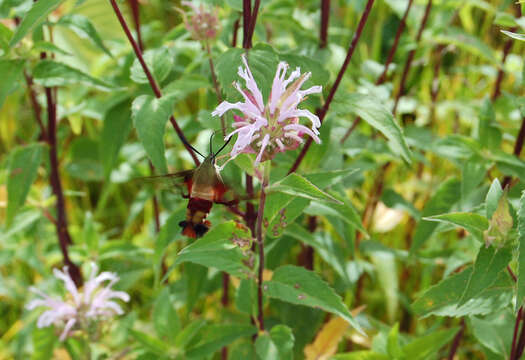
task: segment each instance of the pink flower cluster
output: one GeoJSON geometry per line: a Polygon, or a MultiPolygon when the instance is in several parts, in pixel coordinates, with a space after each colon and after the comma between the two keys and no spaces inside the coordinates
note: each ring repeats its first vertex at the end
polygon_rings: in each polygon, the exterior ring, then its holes
{"type": "Polygon", "coordinates": [[[191,34],[194,39],[199,41],[212,40],[218,35],[219,27],[219,21],[217,16],[211,12],[205,10],[202,4],[198,7],[190,1],[183,1],[180,3],[191,8],[194,12],[188,18],[183,10],[179,10],[182,14],[184,23],[186,28],[191,34]]]}
{"type": "Polygon", "coordinates": [[[234,115],[234,131],[227,135],[226,140],[237,133],[237,138],[231,153],[232,159],[241,153],[257,153],[255,164],[271,159],[279,152],[296,149],[303,141],[302,136],[307,133],[315,142],[320,143],[318,127],[321,125],[319,117],[307,110],[297,108],[300,102],[304,100],[307,95],[322,92],[322,86],[314,86],[301,91],[302,84],[312,76],[310,72],[301,74],[300,68],[296,68],[286,79],[286,75],[289,65],[283,61],[278,64],[268,101],[266,104],[249,67],[245,55],[241,57],[245,68],[239,66],[238,75],[245,80],[246,89],[241,89],[239,82],[233,84],[243,97],[244,101],[233,103],[224,101],[212,112],[212,116],[221,116],[226,112],[233,109],[239,110],[243,116],[234,115]],[[301,116],[311,121],[311,128],[299,123],[301,116]]]}
{"type": "Polygon", "coordinates": [[[84,285],[82,291],[78,290],[65,267],[63,272],[54,268],[54,273],[55,277],[63,281],[65,287],[68,292],[65,300],[51,297],[35,288],[30,288],[31,291],[39,295],[41,299],[32,300],[27,306],[28,311],[40,307],[49,308],[41,314],[37,322],[37,327],[41,328],[54,325],[64,328],[60,336],[60,341],[65,340],[71,333],[74,328],[86,329],[91,321],[97,321],[106,319],[115,315],[119,315],[123,314],[122,308],[112,299],[119,299],[126,302],[129,301],[129,296],[126,292],[120,291],[113,291],[112,287],[119,279],[116,274],[108,272],[103,272],[97,276],[98,267],[93,263],[90,278],[84,285]],[[104,286],[102,286],[105,281],[110,281],[104,286]]]}

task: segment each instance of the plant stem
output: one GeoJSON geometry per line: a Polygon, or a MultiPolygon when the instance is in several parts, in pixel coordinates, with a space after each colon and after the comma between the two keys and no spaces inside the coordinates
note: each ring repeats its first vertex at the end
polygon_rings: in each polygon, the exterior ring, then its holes
{"type": "Polygon", "coordinates": [[[140,51],[144,51],[144,46],[142,38],[141,33],[140,19],[139,4],[138,0],[129,0],[129,4],[131,9],[133,20],[135,24],[135,28],[137,35],[137,40],[140,51]]]}
{"type": "Polygon", "coordinates": [[[266,187],[268,186],[270,165],[265,162],[263,164],[263,178],[261,186],[261,191],[256,224],[256,232],[259,257],[258,280],[257,284],[258,294],[258,320],[259,330],[264,331],[263,302],[263,291],[262,287],[264,267],[264,246],[263,225],[262,227],[266,197],[266,187]]]}
{"type": "MultiPolygon", "coordinates": [[[[133,49],[137,58],[138,59],[154,93],[157,98],[162,98],[162,93],[156,81],[150,71],[142,55],[142,52],[134,39],[126,22],[115,0],[110,0],[112,7],[133,49]]],[[[191,156],[195,164],[199,166],[200,162],[196,155],[189,145],[189,143],[172,114],[169,119],[178,136],[191,156]]]]}
{"type": "Polygon", "coordinates": [[[251,16],[251,0],[243,0],[243,13],[242,11],[243,19],[243,48],[247,49],[251,48],[251,42],[249,39],[251,16]]]}
{"type": "MultiPolygon", "coordinates": [[[[413,3],[413,0],[409,0],[408,4],[400,23],[397,29],[394,42],[390,50],[386,60],[383,72],[377,80],[375,85],[380,85],[384,83],[386,79],[389,67],[397,50],[401,36],[406,26],[406,20],[407,18],[413,3]]],[[[361,121],[361,117],[357,117],[354,121],[349,129],[340,141],[342,145],[350,135],[361,121]]]]}
{"type": "MultiPolygon", "coordinates": [[[[212,56],[210,46],[208,41],[206,39],[205,44],[206,50],[208,55],[209,65],[215,92],[219,103],[223,102],[222,101],[222,97],[219,85],[216,74],[212,56]]],[[[221,128],[223,137],[226,136],[226,127],[225,123],[224,116],[220,117],[221,124],[221,128]]]]}
{"type": "MultiPolygon", "coordinates": [[[[355,33],[349,47],[347,54],[335,81],[323,106],[317,113],[321,123],[322,123],[341,81],[346,70],[354,53],[373,5],[375,0],[368,0],[364,11],[362,15],[355,33]]],[[[288,172],[288,174],[295,172],[304,158],[312,143],[312,138],[308,138],[306,142],[294,163],[288,172]]]]}
{"type": "Polygon", "coordinates": [[[232,47],[236,47],[237,45],[237,35],[240,23],[240,18],[239,18],[234,22],[233,27],[232,43],[231,45],[232,47]]]}
{"type": "Polygon", "coordinates": [[[328,29],[330,12],[330,0],[321,0],[321,16],[320,29],[319,40],[320,38],[319,44],[319,48],[321,49],[326,48],[327,44],[328,29]]]}
{"type": "Polygon", "coordinates": [[[521,306],[518,311],[514,327],[510,356],[509,360],[512,360],[516,358],[516,350],[517,352],[516,343],[517,339],[519,330],[519,326],[520,322],[522,319],[522,313],[523,309],[521,306]]]}
{"type": "Polygon", "coordinates": [[[417,46],[420,42],[421,38],[429,17],[430,11],[432,7],[432,0],[428,0],[424,15],[417,34],[416,39],[416,48],[410,51],[406,60],[405,63],[399,87],[395,100],[394,107],[392,112],[394,116],[396,115],[399,102],[401,97],[404,95],[406,82],[407,81],[411,66],[416,52],[417,46]]]}
{"type": "Polygon", "coordinates": [[[465,331],[465,327],[466,327],[464,318],[462,318],[461,321],[460,325],[460,329],[456,335],[455,336],[452,343],[450,351],[448,356],[448,360],[453,360],[456,353],[459,347],[460,343],[465,331]]]}

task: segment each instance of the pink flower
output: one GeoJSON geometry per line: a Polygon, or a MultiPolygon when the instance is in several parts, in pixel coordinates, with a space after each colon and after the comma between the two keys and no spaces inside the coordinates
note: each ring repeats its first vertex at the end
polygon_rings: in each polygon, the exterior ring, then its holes
{"type": "Polygon", "coordinates": [[[51,297],[35,288],[30,288],[31,291],[39,295],[41,299],[32,300],[26,307],[29,311],[38,307],[47,307],[48,309],[41,314],[37,322],[37,327],[41,328],[53,325],[64,327],[60,337],[60,341],[64,340],[68,337],[75,326],[82,329],[86,329],[92,321],[97,321],[106,319],[115,315],[120,315],[124,313],[122,309],[113,299],[119,299],[126,302],[129,301],[129,296],[126,292],[120,291],[113,291],[111,288],[119,279],[116,274],[108,272],[103,272],[97,276],[98,267],[93,263],[90,278],[84,285],[82,291],[79,291],[70,276],[65,267],[63,272],[54,268],[54,276],[63,281],[68,294],[65,300],[51,297]],[[101,286],[105,281],[109,281],[105,286],[101,286]]]}
{"type": "Polygon", "coordinates": [[[257,153],[255,164],[271,159],[279,152],[296,149],[303,140],[302,136],[307,133],[315,142],[320,143],[318,128],[321,124],[319,118],[314,114],[307,110],[297,108],[300,102],[304,100],[307,95],[322,92],[322,86],[314,86],[304,90],[299,89],[311,75],[310,71],[301,75],[300,68],[296,68],[286,79],[288,64],[284,62],[279,63],[275,74],[269,98],[266,104],[248,65],[244,54],[242,58],[245,67],[239,66],[238,75],[245,80],[246,89],[242,89],[237,81],[234,85],[245,101],[234,103],[224,101],[212,112],[212,116],[221,116],[229,110],[235,109],[240,111],[243,115],[242,117],[234,115],[234,131],[227,135],[226,140],[237,133],[237,138],[231,153],[232,159],[241,153],[257,153]],[[299,123],[299,118],[307,118],[311,123],[311,128],[299,123]]]}
{"type": "Polygon", "coordinates": [[[194,12],[188,18],[185,12],[179,9],[183,17],[183,20],[186,28],[191,34],[194,39],[201,41],[214,39],[217,35],[219,30],[219,21],[216,15],[211,12],[205,10],[202,4],[198,7],[190,1],[183,1],[180,3],[191,8],[194,12]]]}

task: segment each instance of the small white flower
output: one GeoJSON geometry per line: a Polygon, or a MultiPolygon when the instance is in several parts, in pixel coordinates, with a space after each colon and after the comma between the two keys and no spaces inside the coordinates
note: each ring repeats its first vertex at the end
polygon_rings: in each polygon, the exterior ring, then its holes
{"type": "Polygon", "coordinates": [[[245,80],[246,89],[241,89],[239,83],[235,82],[234,86],[244,98],[243,102],[232,103],[224,101],[212,112],[212,116],[221,116],[226,112],[233,109],[241,111],[243,116],[234,115],[234,131],[227,135],[226,140],[237,133],[237,138],[231,153],[232,159],[241,153],[257,153],[255,164],[273,158],[276,153],[296,149],[303,141],[302,136],[307,133],[315,142],[320,143],[318,128],[321,124],[319,118],[314,114],[307,110],[297,108],[300,102],[304,100],[307,95],[322,92],[322,86],[314,86],[305,90],[299,89],[311,75],[310,71],[301,75],[300,68],[296,68],[286,79],[288,64],[284,62],[279,63],[276,72],[267,104],[264,103],[263,97],[252,74],[244,55],[242,56],[244,67],[240,66],[238,70],[238,75],[245,80]],[[311,123],[311,127],[299,124],[299,118],[307,118],[311,123]]]}
{"type": "Polygon", "coordinates": [[[97,276],[98,269],[96,265],[92,263],[92,269],[89,280],[85,283],[83,289],[79,290],[74,283],[69,274],[66,266],[63,271],[54,268],[54,274],[58,279],[62,280],[68,293],[65,300],[57,298],[53,298],[33,287],[29,289],[42,298],[33,300],[25,307],[30,310],[40,307],[49,308],[41,314],[37,322],[37,327],[41,328],[55,325],[64,328],[60,336],[60,341],[64,340],[68,337],[75,326],[81,329],[86,328],[90,322],[95,321],[103,320],[113,316],[123,314],[122,308],[113,299],[119,299],[125,301],[129,301],[129,295],[125,292],[112,290],[112,287],[119,279],[116,274],[108,272],[102,272],[97,276]],[[107,281],[106,285],[102,284],[107,281]]]}

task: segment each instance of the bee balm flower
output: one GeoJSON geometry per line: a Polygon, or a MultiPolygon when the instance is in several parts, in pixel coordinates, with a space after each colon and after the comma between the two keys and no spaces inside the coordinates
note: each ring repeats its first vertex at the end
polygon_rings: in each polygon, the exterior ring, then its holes
{"type": "Polygon", "coordinates": [[[322,92],[322,86],[314,86],[302,91],[300,86],[311,76],[310,72],[301,74],[300,68],[296,68],[286,79],[288,64],[284,62],[279,63],[276,72],[268,101],[264,103],[263,96],[254,79],[244,55],[242,57],[244,68],[240,66],[237,74],[245,80],[246,89],[242,89],[237,82],[233,84],[243,97],[244,101],[235,103],[224,101],[212,112],[212,116],[221,116],[229,110],[235,109],[240,111],[244,116],[233,115],[235,120],[233,124],[235,130],[226,136],[226,140],[237,133],[237,138],[231,153],[232,159],[241,153],[257,153],[256,164],[274,157],[277,153],[295,149],[303,142],[302,136],[307,133],[315,142],[320,143],[318,128],[321,124],[319,118],[314,114],[307,110],[297,108],[300,102],[304,100],[307,95],[322,92]],[[311,128],[299,123],[299,118],[307,118],[311,123],[311,128]]]}
{"type": "Polygon", "coordinates": [[[191,8],[194,12],[188,18],[183,10],[179,10],[182,14],[184,23],[186,28],[191,34],[194,39],[199,41],[212,40],[217,36],[219,29],[219,21],[217,16],[211,12],[205,10],[203,5],[198,6],[189,1],[183,1],[180,3],[191,8]]]}
{"type": "Polygon", "coordinates": [[[64,272],[54,268],[54,274],[58,279],[62,280],[68,293],[65,300],[51,297],[35,288],[29,289],[43,298],[33,300],[27,305],[27,309],[31,310],[38,307],[44,307],[49,308],[41,314],[37,322],[37,327],[42,328],[52,325],[54,325],[64,328],[60,336],[60,341],[65,340],[74,328],[87,329],[92,322],[106,319],[115,315],[120,315],[124,313],[122,309],[113,299],[119,299],[125,301],[129,301],[129,296],[126,292],[120,291],[113,291],[111,288],[119,279],[116,274],[108,272],[103,272],[96,276],[98,269],[93,263],[90,278],[84,285],[80,292],[64,267],[64,272]],[[104,287],[102,283],[109,281],[104,287]]]}

